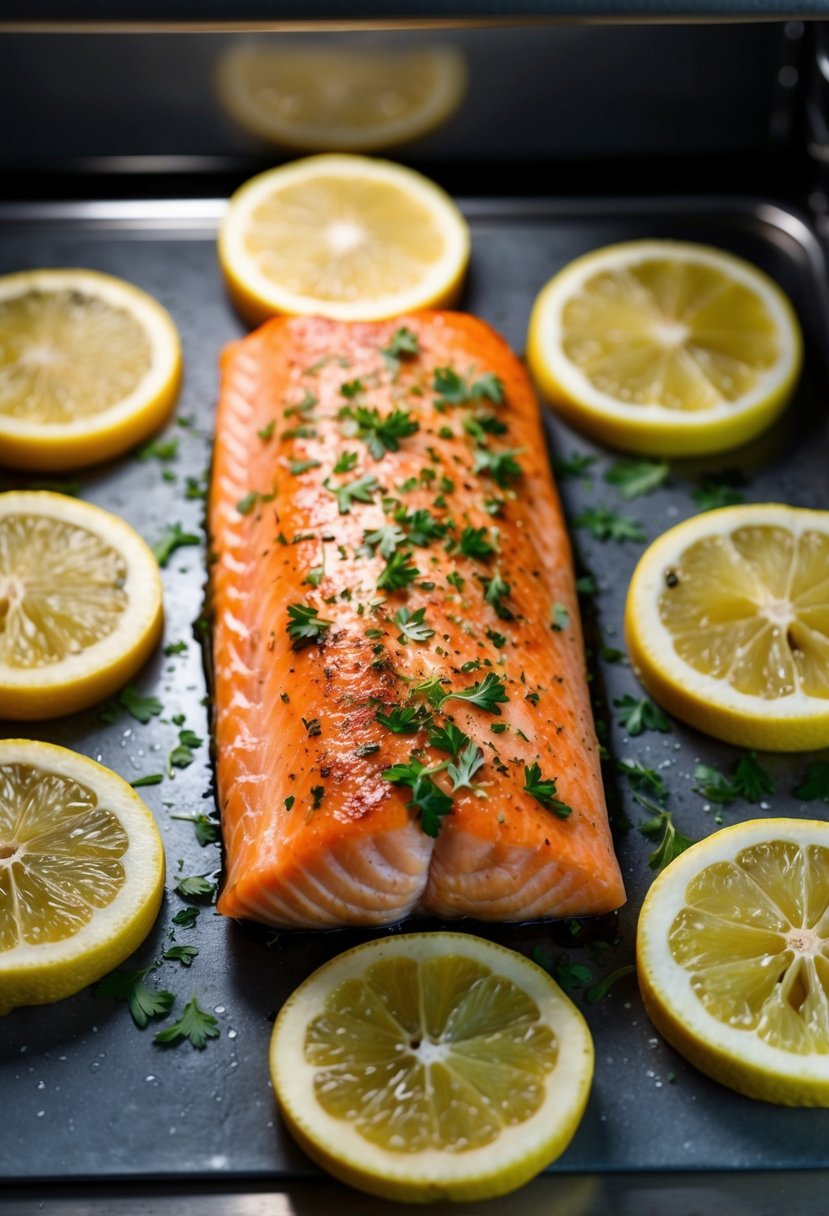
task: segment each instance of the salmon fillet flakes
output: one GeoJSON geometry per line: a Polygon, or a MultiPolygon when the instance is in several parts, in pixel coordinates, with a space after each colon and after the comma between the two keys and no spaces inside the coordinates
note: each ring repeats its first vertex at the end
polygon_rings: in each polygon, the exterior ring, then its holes
{"type": "Polygon", "coordinates": [[[386,924],[412,914],[508,921],[605,913],[625,900],[610,836],[591,711],[569,543],[550,473],[537,403],[523,368],[502,339],[480,320],[458,313],[426,312],[384,323],[346,324],[310,318],[277,318],[224,352],[209,519],[214,562],[211,571],[217,777],[227,860],[219,912],[288,928],[386,924]]]}

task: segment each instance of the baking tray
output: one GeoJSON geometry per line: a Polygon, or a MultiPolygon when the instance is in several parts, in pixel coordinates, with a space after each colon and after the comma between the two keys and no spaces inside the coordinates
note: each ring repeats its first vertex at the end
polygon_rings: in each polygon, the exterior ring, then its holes
{"type": "MultiPolygon", "coordinates": [[[[0,1022],[0,1090],[6,1115],[0,1124],[0,1174],[7,1184],[61,1183],[67,1196],[97,1182],[231,1187],[300,1185],[320,1177],[279,1125],[267,1077],[267,1045],[272,1020],[282,1001],[317,965],[361,937],[356,933],[272,934],[227,921],[203,907],[195,930],[175,930],[178,943],[195,943],[201,952],[190,970],[167,962],[153,978],[184,1001],[193,993],[218,1017],[222,1036],[199,1053],[186,1043],[164,1051],[133,1026],[125,1006],[95,998],[89,989],[55,1006],[16,1011],[0,1022]]],[[[690,494],[705,474],[740,469],[746,499],[829,508],[829,425],[825,357],[829,336],[829,306],[824,251],[806,216],[770,201],[726,199],[503,201],[461,201],[473,229],[473,266],[463,306],[492,323],[521,352],[532,298],[545,280],[570,259],[596,246],[629,238],[669,236],[710,242],[746,256],[768,271],[792,297],[806,333],[807,365],[794,402],[776,427],[748,448],[717,460],[673,465],[670,486],[626,506],[602,477],[612,457],[547,415],[551,454],[566,458],[575,450],[599,457],[588,478],[562,479],[561,490],[570,519],[589,504],[607,503],[642,521],[649,539],[698,510],[690,494]]],[[[182,333],[186,373],[178,414],[166,433],[179,439],[178,459],[166,463],[129,457],[79,476],[81,497],[122,514],[152,544],[174,520],[192,531],[202,523],[203,502],[185,495],[188,478],[203,479],[209,464],[219,348],[244,331],[224,295],[213,248],[221,200],[10,205],[0,208],[0,273],[34,266],[86,266],[125,276],[167,305],[182,333]]],[[[610,1176],[616,1171],[677,1171],[677,1189],[690,1171],[822,1170],[829,1167],[829,1111],[783,1110],[744,1099],[695,1072],[656,1035],[643,1012],[633,976],[627,975],[598,1004],[573,991],[596,1037],[596,1078],[586,1116],[570,1148],[552,1169],[560,1177],[610,1176]]],[[[573,531],[580,573],[593,572],[600,591],[586,611],[597,718],[608,723],[607,792],[615,824],[644,819],[617,772],[615,760],[634,757],[665,772],[677,825],[692,838],[714,830],[714,813],[690,787],[696,762],[731,769],[735,752],[677,723],[671,732],[628,740],[614,719],[613,699],[641,691],[629,667],[595,660],[601,646],[620,646],[623,597],[641,545],[602,543],[573,531]]],[[[187,653],[166,658],[160,650],[136,683],[163,700],[163,715],[142,726],[125,715],[105,724],[96,710],[58,722],[30,725],[19,732],[76,748],[132,779],[160,770],[177,736],[173,716],[184,713],[188,727],[207,737],[206,684],[193,623],[201,615],[204,555],[192,547],[178,551],[165,571],[166,642],[188,641],[187,653]]],[[[616,834],[630,901],[618,916],[574,925],[490,926],[481,931],[521,950],[589,966],[596,981],[632,960],[636,914],[652,876],[646,860],[652,846],[634,828],[616,834]]],[[[142,793],[157,816],[166,843],[169,875],[218,870],[218,845],[199,846],[192,825],[180,818],[214,810],[207,746],[194,764],[142,793]]],[[[798,805],[791,792],[811,757],[764,757],[779,790],[759,807],[726,807],[724,822],[748,815],[826,814],[823,804],[798,805]]],[[[129,967],[147,967],[165,948],[180,898],[169,890],[157,926],[129,967]]],[[[339,1191],[340,1210],[368,1211],[368,1200],[354,1204],[339,1191]]],[[[549,1194],[543,1179],[523,1196],[549,1194]]],[[[5,487],[27,483],[7,473],[5,487]]]]}

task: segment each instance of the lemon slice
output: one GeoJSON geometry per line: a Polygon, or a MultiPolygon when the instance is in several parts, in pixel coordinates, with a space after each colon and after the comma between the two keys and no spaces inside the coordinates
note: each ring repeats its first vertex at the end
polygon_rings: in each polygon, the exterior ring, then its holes
{"type": "Polygon", "coordinates": [[[85,269],[30,270],[0,277],[0,462],[28,470],[63,470],[100,462],[123,452],[155,431],[167,417],[177,394],[182,369],[178,333],[168,313],[153,298],[125,281],[85,269]]]}
{"type": "Polygon", "coordinates": [[[442,125],[456,111],[466,89],[466,61],[460,52],[448,46],[431,46],[406,52],[369,48],[359,50],[294,44],[290,46],[233,45],[220,59],[218,79],[220,101],[239,125],[257,138],[305,151],[380,151],[417,138],[442,125]]]}
{"type": "Polygon", "coordinates": [[[157,562],[143,540],[121,519],[93,505],[54,493],[16,491],[0,494],[0,717],[27,720],[65,715],[95,703],[119,689],[142,666],[160,639],[163,620],[162,591],[157,562]]]}
{"type": "Polygon", "coordinates": [[[666,709],[702,730],[742,746],[781,751],[809,750],[829,745],[829,513],[769,504],[736,506],[703,513],[667,531],[646,550],[634,573],[627,597],[625,625],[631,662],[646,688],[666,709]]]}
{"type": "Polygon", "coordinates": [[[653,240],[631,242],[599,249],[570,263],[544,287],[533,306],[528,337],[528,363],[543,393],[566,420],[601,441],[624,450],[667,456],[689,456],[718,452],[744,444],[772,423],[791,397],[802,363],[802,341],[798,321],[786,296],[770,278],[749,263],[717,248],[689,243],[653,240]]]}
{"type": "Polygon", "coordinates": [[[294,992],[280,1013],[273,1032],[270,1056],[272,1083],[286,1124],[308,1155],[340,1179],[369,1192],[400,1201],[470,1200],[503,1194],[527,1181],[563,1151],[577,1129],[589,1094],[594,1058],[592,1039],[582,1016],[545,972],[516,953],[471,935],[439,932],[385,938],[354,948],[323,966],[294,992]]]}
{"type": "Polygon", "coordinates": [[[829,823],[809,820],[767,819],[744,822],[717,832],[680,855],[656,880],[645,899],[639,921],[637,943],[638,974],[646,1009],[660,1033],[693,1064],[718,1081],[752,1097],[792,1106],[829,1106],[829,823]]]}
{"type": "Polygon", "coordinates": [[[231,296],[242,315],[255,324],[276,313],[319,315],[341,320],[378,320],[426,307],[452,303],[460,292],[469,257],[469,231],[457,206],[439,187],[418,173],[386,161],[343,155],[306,158],[252,178],[233,195],[219,233],[219,257],[231,296]]]}
{"type": "Polygon", "coordinates": [[[160,909],[165,873],[163,844],[150,811],[126,782],[98,764],[67,749],[29,740],[0,740],[0,1015],[17,1006],[48,1003],[69,996],[96,980],[130,955],[146,937],[160,909]]]}

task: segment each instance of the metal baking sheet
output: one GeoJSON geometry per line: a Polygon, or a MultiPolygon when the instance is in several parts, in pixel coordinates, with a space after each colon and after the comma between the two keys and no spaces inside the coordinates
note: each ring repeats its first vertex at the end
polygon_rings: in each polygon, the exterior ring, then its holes
{"type": "MultiPolygon", "coordinates": [[[[318,1175],[279,1125],[265,1065],[272,1018],[287,994],[319,963],[358,939],[359,934],[269,934],[227,921],[203,907],[194,930],[175,929],[177,942],[196,944],[201,952],[190,970],[165,962],[151,980],[176,992],[179,1007],[193,993],[218,1017],[222,1036],[199,1053],[186,1044],[162,1050],[133,1025],[125,1006],[95,998],[89,990],[54,1006],[16,1011],[0,1022],[0,1089],[6,1114],[0,1123],[0,1176],[8,1182],[175,1181],[202,1185],[313,1179],[318,1175]]],[[[532,298],[545,280],[571,258],[596,246],[629,238],[663,236],[703,240],[746,256],[770,272],[793,298],[807,337],[807,365],[796,399],[777,426],[747,449],[717,460],[675,464],[667,487],[626,506],[602,477],[612,458],[548,415],[551,453],[566,458],[574,450],[599,457],[587,479],[565,479],[560,486],[570,519],[590,503],[607,503],[641,520],[650,539],[697,509],[690,495],[704,473],[740,468],[747,500],[829,507],[829,432],[825,356],[829,326],[825,255],[806,218],[767,201],[587,200],[565,204],[474,200],[463,203],[473,229],[473,267],[463,306],[491,322],[521,352],[532,298]]],[[[122,514],[152,543],[172,521],[197,530],[204,503],[186,496],[187,478],[203,479],[209,463],[219,348],[244,331],[224,296],[213,245],[221,202],[201,200],[28,206],[0,208],[0,273],[33,266],[87,266],[124,276],[157,296],[171,310],[183,337],[186,376],[176,421],[166,433],[179,439],[178,458],[167,463],[126,458],[78,477],[80,496],[122,514]]],[[[596,1005],[574,992],[593,1030],[597,1051],[595,1083],[584,1122],[554,1172],[576,1176],[598,1172],[796,1169],[829,1167],[829,1111],[783,1110],[746,1100],[699,1075],[659,1039],[643,1012],[633,976],[626,976],[596,1005]]],[[[694,838],[714,830],[714,813],[691,789],[693,768],[699,760],[729,770],[735,751],[675,723],[672,733],[628,739],[615,721],[612,700],[640,690],[628,666],[596,661],[601,646],[620,646],[624,593],[641,545],[598,543],[581,531],[572,532],[581,573],[594,572],[600,591],[587,615],[597,716],[609,725],[608,797],[616,821],[642,822],[613,761],[630,757],[663,768],[679,828],[694,838]]],[[[62,721],[4,730],[57,742],[93,756],[130,779],[161,770],[176,737],[175,714],[204,738],[207,734],[206,688],[193,623],[200,615],[205,570],[202,552],[180,549],[164,572],[167,621],[165,642],[188,641],[186,654],[155,657],[137,683],[163,700],[164,714],[141,726],[125,714],[105,725],[96,710],[62,721]]],[[[652,876],[646,858],[652,846],[634,828],[616,835],[630,900],[620,914],[597,923],[487,927],[468,925],[519,949],[587,965],[597,981],[631,960],[637,911],[652,876]]],[[[193,765],[143,792],[161,827],[167,847],[169,889],[158,925],[128,967],[149,967],[169,943],[172,916],[184,904],[171,888],[175,874],[212,872],[219,867],[218,846],[197,844],[192,824],[180,819],[213,810],[207,746],[193,765]]],[[[822,804],[799,805],[791,793],[811,757],[765,757],[778,789],[760,808],[737,804],[724,810],[726,824],[743,815],[827,814],[822,804]]],[[[3,487],[26,484],[7,472],[3,487]]]]}

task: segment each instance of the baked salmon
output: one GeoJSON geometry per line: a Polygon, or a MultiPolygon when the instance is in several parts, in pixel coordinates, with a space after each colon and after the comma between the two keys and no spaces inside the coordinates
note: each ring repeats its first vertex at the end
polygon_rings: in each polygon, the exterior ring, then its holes
{"type": "Polygon", "coordinates": [[[383,323],[347,324],[312,318],[277,318],[225,350],[209,508],[217,776],[227,863],[218,911],[278,926],[315,927],[388,924],[414,913],[504,921],[604,913],[625,900],[610,836],[591,711],[568,537],[550,474],[537,403],[525,372],[503,340],[483,322],[465,314],[426,312],[383,323]]]}

